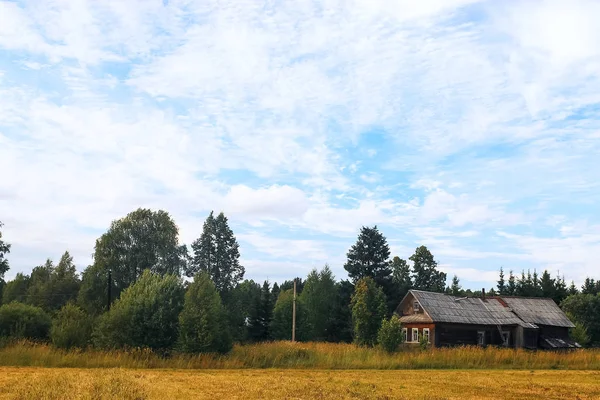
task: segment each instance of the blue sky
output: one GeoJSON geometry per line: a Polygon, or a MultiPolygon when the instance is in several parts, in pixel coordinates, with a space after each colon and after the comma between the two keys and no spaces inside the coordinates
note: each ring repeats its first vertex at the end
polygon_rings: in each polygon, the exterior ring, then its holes
{"type": "Polygon", "coordinates": [[[378,225],[388,239],[393,254],[407,259],[421,243],[428,246],[449,278],[456,273],[466,288],[492,287],[499,268],[560,271],[570,281],[600,274],[596,256],[600,251],[600,169],[597,162],[600,151],[600,27],[596,21],[600,8],[597,1],[358,0],[294,1],[218,1],[93,0],[0,1],[0,215],[5,239],[12,244],[9,278],[70,250],[80,271],[90,263],[95,239],[116,219],[139,207],[168,210],[179,225],[182,243],[190,244],[201,232],[203,220],[211,210],[225,212],[239,240],[248,278],[282,281],[328,263],[339,278],[345,277],[343,263],[361,225],[378,225]]]}

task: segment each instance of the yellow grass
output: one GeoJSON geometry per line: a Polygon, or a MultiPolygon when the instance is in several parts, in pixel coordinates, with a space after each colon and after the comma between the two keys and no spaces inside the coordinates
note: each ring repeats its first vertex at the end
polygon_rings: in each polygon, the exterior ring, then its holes
{"type": "Polygon", "coordinates": [[[0,366],[24,366],[83,368],[159,368],[192,369],[287,368],[302,369],[525,369],[600,370],[600,350],[580,350],[566,353],[490,348],[484,349],[475,347],[467,348],[435,349],[424,351],[413,348],[391,355],[377,349],[362,348],[349,344],[301,343],[277,342],[235,347],[230,354],[224,356],[202,355],[174,355],[165,358],[148,351],[118,351],[106,352],[94,350],[80,351],[61,351],[49,345],[32,344],[21,342],[0,347],[0,366]]]}
{"type": "Polygon", "coordinates": [[[468,371],[461,370],[377,371],[364,371],[284,370],[278,369],[256,370],[206,370],[200,371],[166,370],[86,369],[0,368],[0,400],[107,399],[141,400],[152,399],[245,399],[379,399],[429,399],[596,399],[600,398],[600,371],[508,371],[490,370],[468,371]]]}

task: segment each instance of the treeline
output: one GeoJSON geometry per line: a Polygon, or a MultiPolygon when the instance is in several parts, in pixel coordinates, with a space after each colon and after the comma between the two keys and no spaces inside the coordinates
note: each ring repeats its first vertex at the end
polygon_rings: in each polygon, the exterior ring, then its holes
{"type": "MultiPolygon", "coordinates": [[[[11,247],[0,238],[0,335],[51,341],[59,347],[84,347],[90,345],[100,348],[144,347],[159,351],[208,352],[227,352],[234,342],[245,343],[291,339],[293,284],[297,286],[296,340],[305,341],[354,342],[364,345],[380,344],[392,352],[401,342],[399,321],[391,315],[410,288],[463,295],[479,295],[462,289],[455,275],[450,286],[446,285],[447,275],[439,270],[437,262],[426,246],[419,246],[407,260],[391,256],[386,237],[375,227],[362,227],[355,244],[350,247],[344,267],[348,274],[349,280],[336,280],[327,264],[320,270],[313,270],[304,278],[298,277],[281,283],[257,282],[244,278],[245,270],[240,263],[239,245],[223,212],[216,216],[211,212],[204,224],[200,236],[189,247],[179,244],[178,227],[167,212],[139,209],[112,223],[110,227],[96,242],[92,262],[79,277],[70,253],[65,252],[56,265],[50,260],[34,268],[29,276],[19,272],[13,280],[5,283],[3,278],[9,266],[6,259],[11,247]]],[[[553,278],[545,271],[539,280],[536,273],[515,278],[511,272],[506,283],[502,271],[497,289],[491,289],[490,293],[549,296],[562,305],[578,323],[580,336],[600,342],[600,331],[594,323],[592,303],[600,298],[597,292],[588,294],[588,288],[600,285],[589,279],[580,293],[573,285],[567,288],[563,278],[553,278]]]]}

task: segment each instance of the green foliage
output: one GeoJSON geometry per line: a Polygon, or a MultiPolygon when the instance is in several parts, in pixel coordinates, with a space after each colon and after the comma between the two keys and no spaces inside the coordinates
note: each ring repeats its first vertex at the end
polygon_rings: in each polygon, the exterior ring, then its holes
{"type": "Polygon", "coordinates": [[[371,227],[362,226],[356,242],[350,249],[347,254],[347,261],[344,267],[354,283],[365,277],[369,277],[373,279],[378,286],[380,286],[386,295],[387,302],[386,307],[389,314],[395,309],[401,299],[398,286],[392,280],[392,264],[389,259],[390,255],[390,250],[385,236],[378,230],[377,226],[371,227]]]}
{"type": "Polygon", "coordinates": [[[296,285],[297,295],[300,295],[303,291],[305,283],[301,277],[296,277],[295,279],[289,280],[284,281],[279,287],[279,290],[282,291],[286,290],[293,289],[293,285],[294,281],[296,281],[296,285]]]}
{"type": "Polygon", "coordinates": [[[392,270],[392,280],[395,286],[397,287],[399,300],[402,300],[404,297],[413,286],[410,267],[407,262],[407,261],[396,256],[392,260],[391,266],[392,270]]]}
{"type": "Polygon", "coordinates": [[[11,303],[0,306],[0,337],[8,337],[34,339],[46,339],[51,325],[51,319],[41,308],[16,302],[11,303]]]}
{"type": "Polygon", "coordinates": [[[255,311],[254,307],[258,304],[261,294],[261,286],[252,280],[245,280],[232,290],[226,294],[223,298],[224,303],[227,310],[229,325],[233,340],[236,342],[246,342],[250,339],[248,331],[248,323],[255,311]]]}
{"type": "Polygon", "coordinates": [[[21,303],[25,303],[27,300],[27,293],[29,285],[29,276],[25,275],[21,273],[17,273],[17,274],[13,280],[6,283],[2,295],[2,304],[8,304],[14,301],[21,303]]]}
{"type": "Polygon", "coordinates": [[[203,226],[203,231],[200,237],[192,243],[193,256],[186,272],[186,276],[193,276],[202,271],[207,272],[215,284],[218,291],[222,294],[231,290],[243,279],[245,271],[244,267],[239,263],[239,245],[233,233],[228,224],[228,220],[222,212],[214,219],[212,210],[203,226]]]}
{"type": "Polygon", "coordinates": [[[511,296],[516,295],[517,286],[515,277],[512,270],[511,271],[510,269],[508,282],[506,290],[506,294],[511,296]]]}
{"type": "Polygon", "coordinates": [[[504,272],[503,267],[501,267],[499,273],[499,280],[497,281],[497,285],[498,293],[501,295],[507,295],[508,289],[507,285],[506,284],[504,272]]]}
{"type": "Polygon", "coordinates": [[[427,350],[430,346],[430,344],[427,338],[423,335],[422,334],[419,340],[419,348],[423,351],[427,350]]]}
{"type": "Polygon", "coordinates": [[[65,349],[76,348],[84,348],[89,344],[92,330],[92,320],[82,309],[72,303],[68,303],[60,309],[52,322],[52,326],[50,330],[50,337],[52,342],[56,347],[65,349]]]}
{"type": "Polygon", "coordinates": [[[580,344],[581,346],[586,347],[590,342],[590,338],[587,329],[584,324],[579,322],[571,315],[567,314],[568,317],[574,322],[575,326],[574,328],[570,329],[569,335],[571,339],[580,344]]]}
{"type": "Polygon", "coordinates": [[[396,352],[404,339],[402,333],[402,326],[399,318],[394,314],[389,320],[383,320],[380,328],[378,334],[378,344],[386,351],[390,353],[396,352]]]}
{"type": "MultiPolygon", "coordinates": [[[[275,304],[273,314],[273,318],[271,324],[271,337],[276,340],[291,340],[293,313],[293,289],[281,291],[275,304]]],[[[310,328],[307,322],[307,308],[303,299],[297,296],[296,303],[296,341],[302,341],[309,340],[308,336],[310,328]]]]}
{"type": "Polygon", "coordinates": [[[121,219],[112,222],[109,230],[95,242],[94,262],[99,269],[87,277],[92,279],[93,283],[84,283],[86,290],[85,296],[89,296],[102,293],[101,299],[89,299],[95,304],[106,303],[105,297],[106,289],[102,291],[96,289],[94,285],[98,283],[95,278],[99,276],[106,276],[109,268],[112,272],[112,294],[115,299],[119,297],[120,293],[136,281],[146,269],[158,275],[173,275],[178,276],[185,265],[187,253],[186,247],[178,245],[178,227],[167,212],[160,210],[156,212],[140,208],[121,219]],[[93,286],[93,290],[88,289],[93,286]]]}
{"type": "Polygon", "coordinates": [[[189,353],[228,352],[232,346],[231,336],[228,327],[227,315],[215,286],[207,272],[201,272],[194,277],[194,281],[188,288],[186,292],[184,306],[179,318],[179,348],[183,351],[189,353]]]}
{"type": "Polygon", "coordinates": [[[354,330],[354,341],[360,345],[374,346],[377,341],[377,335],[382,322],[386,316],[386,299],[382,289],[378,286],[372,278],[368,277],[359,280],[355,286],[355,291],[351,299],[352,309],[352,318],[354,330]]]}
{"type": "Polygon", "coordinates": [[[415,253],[409,258],[413,263],[413,276],[414,286],[416,289],[436,292],[444,292],[446,285],[446,274],[438,270],[437,269],[437,262],[426,246],[421,246],[415,249],[415,253]]]}
{"type": "Polygon", "coordinates": [[[588,277],[582,286],[581,294],[590,294],[595,295],[599,293],[600,293],[600,279],[599,281],[595,281],[595,280],[588,277]]]}
{"type": "Polygon", "coordinates": [[[332,327],[333,310],[335,306],[336,296],[337,298],[335,279],[329,266],[326,265],[319,273],[315,268],[310,272],[305,282],[304,288],[300,296],[301,301],[306,309],[306,320],[307,340],[314,341],[325,341],[330,335],[332,327]]]}
{"type": "Polygon", "coordinates": [[[354,285],[347,280],[343,280],[336,283],[336,296],[329,327],[327,341],[334,342],[345,342],[350,343],[353,339],[353,331],[351,307],[351,300],[354,290],[354,285]]]}
{"type": "Polygon", "coordinates": [[[97,316],[106,310],[107,300],[107,293],[108,271],[98,264],[94,264],[87,267],[82,274],[81,286],[78,294],[77,301],[78,305],[90,315],[97,316]]]}
{"type": "Polygon", "coordinates": [[[586,328],[591,344],[600,344],[600,294],[595,295],[589,294],[577,294],[567,297],[561,304],[561,308],[573,318],[573,320],[581,324],[586,328]]]}
{"type": "Polygon", "coordinates": [[[270,330],[270,326],[272,318],[273,309],[273,305],[270,290],[270,285],[268,281],[265,281],[263,285],[259,296],[255,298],[250,313],[248,332],[249,339],[253,341],[265,341],[271,339],[270,330]]]}
{"type": "Polygon", "coordinates": [[[459,278],[455,275],[454,274],[452,281],[452,283],[450,287],[450,293],[455,296],[459,296],[463,294],[463,292],[462,287],[461,287],[459,278]]]}
{"type": "Polygon", "coordinates": [[[6,256],[10,251],[11,245],[2,240],[2,233],[1,229],[3,224],[0,220],[0,281],[3,280],[5,274],[9,269],[9,265],[6,256]]]}
{"type": "Polygon", "coordinates": [[[131,348],[140,347],[161,350],[172,348],[178,337],[178,317],[183,307],[184,297],[184,291],[180,277],[173,275],[161,276],[146,269],[142,274],[138,281],[123,291],[120,298],[114,302],[110,310],[99,318],[98,323],[93,332],[93,341],[96,346],[103,348],[113,348],[126,347],[131,348]]]}
{"type": "Polygon", "coordinates": [[[32,305],[38,306],[49,312],[54,312],[70,301],[74,301],[77,297],[80,286],[80,281],[73,263],[73,259],[67,251],[62,256],[58,265],[55,267],[49,258],[45,264],[34,268],[31,274],[28,285],[27,294],[27,302],[32,305]]]}

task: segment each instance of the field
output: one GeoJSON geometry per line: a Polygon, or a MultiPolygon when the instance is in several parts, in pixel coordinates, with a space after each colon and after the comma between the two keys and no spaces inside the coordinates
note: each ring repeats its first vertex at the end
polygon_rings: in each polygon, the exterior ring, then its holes
{"type": "Polygon", "coordinates": [[[170,354],[162,356],[143,350],[105,352],[91,349],[83,351],[63,351],[46,344],[20,342],[0,344],[0,399],[91,399],[128,399],[132,400],[205,398],[212,399],[471,399],[600,399],[600,350],[580,350],[568,353],[540,352],[492,348],[417,349],[408,348],[391,355],[377,349],[363,348],[348,344],[300,343],[278,342],[236,347],[226,356],[170,354]]]}
{"type": "Polygon", "coordinates": [[[600,398],[600,373],[596,371],[495,371],[483,370],[474,371],[454,370],[382,371],[376,370],[360,371],[288,370],[171,370],[83,369],[10,368],[0,368],[0,399],[44,400],[59,399],[116,399],[133,400],[156,399],[290,399],[431,399],[596,399],[600,398]]]}

